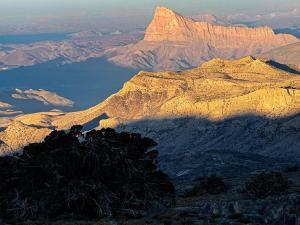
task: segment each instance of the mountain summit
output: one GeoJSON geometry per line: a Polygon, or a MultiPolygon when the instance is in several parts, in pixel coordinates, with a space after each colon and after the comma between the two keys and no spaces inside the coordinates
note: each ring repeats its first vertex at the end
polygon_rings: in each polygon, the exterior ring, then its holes
{"type": "Polygon", "coordinates": [[[110,49],[107,53],[107,57],[115,63],[123,66],[151,70],[182,70],[196,66],[213,58],[219,57],[230,59],[234,59],[249,55],[258,55],[262,53],[273,49],[300,41],[294,36],[286,34],[275,34],[271,28],[267,27],[250,28],[246,27],[222,26],[209,23],[196,21],[189,17],[183,16],[165,7],[157,7],[153,19],[146,30],[144,39],[135,44],[110,49]]]}
{"type": "Polygon", "coordinates": [[[191,25],[194,21],[190,18],[186,18],[175,12],[167,8],[163,7],[157,7],[155,13],[154,17],[152,21],[146,30],[144,40],[147,41],[163,41],[167,40],[172,41],[183,41],[190,40],[193,34],[192,35],[193,30],[190,29],[191,25]]]}
{"type": "MultiPolygon", "coordinates": [[[[240,40],[244,42],[248,42],[251,40],[255,42],[266,42],[270,41],[269,45],[284,45],[295,40],[295,37],[285,34],[275,35],[272,29],[268,27],[251,28],[243,27],[227,27],[211,24],[207,22],[201,22],[195,21],[189,17],[185,17],[167,8],[161,7],[157,7],[154,17],[152,21],[146,30],[144,40],[147,41],[158,41],[156,42],[165,41],[182,41],[186,42],[201,41],[205,40],[211,43],[227,42],[231,42],[240,40]]],[[[231,46],[234,46],[234,43],[230,43],[231,46]]]]}

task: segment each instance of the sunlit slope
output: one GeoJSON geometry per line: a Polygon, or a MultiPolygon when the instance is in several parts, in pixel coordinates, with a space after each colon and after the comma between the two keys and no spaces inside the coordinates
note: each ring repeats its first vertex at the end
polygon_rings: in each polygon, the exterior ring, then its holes
{"type": "MultiPolygon", "coordinates": [[[[208,152],[212,150],[219,150],[224,153],[228,151],[256,154],[260,155],[253,159],[258,160],[260,156],[300,160],[300,154],[297,150],[300,146],[297,131],[300,127],[300,119],[297,115],[300,111],[300,76],[277,68],[261,60],[249,56],[238,60],[230,60],[214,59],[197,68],[178,73],[172,72],[141,72],[125,83],[123,88],[100,104],[86,110],[64,114],[57,112],[32,114],[18,117],[6,130],[0,133],[0,139],[6,144],[2,144],[3,151],[20,149],[23,145],[36,141],[41,141],[53,128],[67,129],[76,124],[82,124],[87,129],[106,127],[111,127],[123,130],[138,132],[151,137],[158,141],[163,163],[167,170],[172,171],[176,174],[190,166],[197,168],[213,156],[208,152]],[[183,164],[178,163],[177,157],[182,158],[183,162],[192,162],[183,164]],[[201,157],[198,154],[209,154],[201,157]]],[[[233,163],[238,163],[231,156],[224,159],[218,155],[223,163],[217,162],[219,166],[229,166],[233,163]]],[[[250,163],[249,167],[253,167],[253,163],[250,163]]],[[[245,163],[239,159],[239,163],[245,163]]]]}
{"type": "Polygon", "coordinates": [[[249,57],[233,61],[217,59],[213,60],[202,65],[201,67],[179,73],[171,72],[141,72],[125,84],[121,90],[102,103],[94,107],[84,111],[71,113],[56,119],[51,124],[59,128],[66,128],[73,124],[84,124],[105,114],[109,118],[100,122],[104,125],[109,126],[115,125],[116,121],[127,121],[139,119],[147,117],[156,118],[191,116],[202,117],[214,120],[221,120],[231,116],[253,113],[253,114],[269,116],[284,116],[293,114],[299,111],[300,103],[300,80],[298,75],[285,72],[273,67],[262,61],[249,57]]]}

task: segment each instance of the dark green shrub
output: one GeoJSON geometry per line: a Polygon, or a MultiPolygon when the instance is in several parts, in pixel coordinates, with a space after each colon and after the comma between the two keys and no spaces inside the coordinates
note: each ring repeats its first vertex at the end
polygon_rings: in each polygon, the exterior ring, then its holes
{"type": "Polygon", "coordinates": [[[264,198],[271,195],[278,195],[286,193],[289,187],[289,183],[288,179],[278,172],[273,172],[269,173],[261,173],[253,177],[248,181],[246,182],[245,186],[245,190],[247,194],[251,197],[256,198],[264,198]]]}
{"type": "Polygon", "coordinates": [[[217,175],[211,175],[213,176],[205,177],[201,177],[197,179],[197,184],[190,190],[184,195],[187,197],[191,197],[199,195],[207,194],[216,195],[225,192],[226,188],[226,185],[221,177],[215,176],[217,175]]]}
{"type": "Polygon", "coordinates": [[[295,165],[290,165],[292,166],[288,166],[285,168],[285,172],[295,172],[299,171],[299,166],[295,165]]]}
{"type": "Polygon", "coordinates": [[[155,163],[158,153],[153,151],[149,159],[148,149],[156,145],[154,141],[148,138],[142,138],[140,134],[118,133],[111,129],[94,130],[83,135],[81,126],[73,126],[68,133],[61,131],[53,131],[42,143],[32,144],[24,148],[24,154],[18,157],[0,157],[0,218],[6,218],[27,219],[40,217],[55,218],[62,215],[77,215],[92,218],[109,216],[119,213],[137,215],[158,203],[162,205],[170,205],[174,200],[175,190],[168,176],[158,169],[155,163]]]}

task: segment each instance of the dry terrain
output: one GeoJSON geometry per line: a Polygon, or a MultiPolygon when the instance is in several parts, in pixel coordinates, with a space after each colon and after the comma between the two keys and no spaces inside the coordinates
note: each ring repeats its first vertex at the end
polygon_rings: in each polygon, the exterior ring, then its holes
{"type": "Polygon", "coordinates": [[[121,90],[96,106],[83,111],[68,113],[57,112],[29,114],[17,117],[6,130],[0,133],[0,139],[4,142],[1,147],[4,153],[19,150],[28,143],[41,141],[53,128],[67,129],[76,124],[83,124],[86,130],[99,127],[112,127],[117,129],[138,132],[150,137],[158,142],[161,155],[161,165],[170,175],[178,177],[186,177],[215,172],[219,172],[225,175],[236,173],[244,174],[254,170],[267,168],[272,169],[282,167],[291,162],[300,163],[299,142],[300,83],[299,74],[284,71],[264,61],[250,57],[232,61],[217,59],[208,62],[197,68],[178,73],[172,72],[141,72],[128,81],[121,90]]]}

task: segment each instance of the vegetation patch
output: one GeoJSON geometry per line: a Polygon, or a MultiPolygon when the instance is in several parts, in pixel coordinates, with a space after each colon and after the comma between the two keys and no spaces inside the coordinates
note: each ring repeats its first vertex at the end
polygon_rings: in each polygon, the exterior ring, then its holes
{"type": "Polygon", "coordinates": [[[157,168],[156,163],[158,152],[149,149],[157,145],[152,139],[142,137],[138,134],[130,133],[118,133],[111,129],[93,130],[85,134],[81,132],[82,126],[73,126],[69,132],[61,131],[54,131],[41,143],[31,144],[24,148],[24,153],[20,156],[0,157],[0,218],[9,219],[56,218],[63,215],[78,215],[90,218],[97,218],[111,216],[121,213],[133,216],[137,216],[153,206],[168,206],[174,201],[175,191],[169,177],[157,168]]]}
{"type": "Polygon", "coordinates": [[[222,178],[215,175],[211,175],[213,176],[201,177],[196,180],[197,184],[190,190],[186,192],[185,196],[187,197],[191,197],[199,195],[207,194],[216,195],[225,192],[226,188],[226,184],[224,182],[222,178]]]}
{"type": "Polygon", "coordinates": [[[268,196],[285,194],[286,193],[288,189],[290,184],[289,180],[280,173],[278,172],[272,172],[268,173],[261,173],[251,178],[246,182],[245,186],[245,190],[247,194],[251,197],[256,198],[264,198],[268,196]]]}

